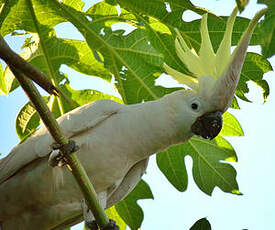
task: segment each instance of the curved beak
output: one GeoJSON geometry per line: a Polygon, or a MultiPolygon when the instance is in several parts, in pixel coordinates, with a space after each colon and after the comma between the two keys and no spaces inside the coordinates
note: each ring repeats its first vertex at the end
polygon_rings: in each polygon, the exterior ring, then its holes
{"type": "Polygon", "coordinates": [[[217,111],[219,112],[207,113],[199,117],[194,123],[191,127],[191,129],[193,133],[206,139],[210,139],[211,140],[217,136],[220,132],[222,128],[222,122],[223,124],[222,116],[222,112],[221,112],[217,111]]]}

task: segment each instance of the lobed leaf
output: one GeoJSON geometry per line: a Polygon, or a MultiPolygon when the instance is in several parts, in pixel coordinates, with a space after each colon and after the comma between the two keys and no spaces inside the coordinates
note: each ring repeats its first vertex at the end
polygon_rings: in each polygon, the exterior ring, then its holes
{"type": "MultiPolygon", "coordinates": [[[[141,29],[137,29],[128,35],[123,35],[124,31],[117,31],[113,32],[109,26],[106,26],[110,20],[114,20],[114,16],[110,17],[102,15],[90,15],[90,20],[80,11],[76,10],[65,3],[55,3],[62,11],[62,15],[74,25],[82,34],[85,38],[91,50],[100,54],[104,60],[104,65],[108,70],[112,72],[115,77],[117,87],[125,103],[137,103],[143,101],[155,99],[171,91],[161,87],[155,87],[153,76],[158,76],[161,72],[160,66],[162,63],[162,55],[154,50],[154,48],[148,44],[147,36],[145,31],[141,29]]],[[[87,12],[93,12],[92,8],[87,12]]],[[[98,7],[98,4],[92,7],[98,7]]],[[[118,14],[115,18],[119,18],[118,14]]],[[[99,10],[94,11],[99,12],[99,10]]]]}
{"type": "MultiPolygon", "coordinates": [[[[163,54],[164,60],[168,65],[177,70],[186,74],[190,74],[179,59],[177,57],[174,46],[174,39],[173,30],[171,34],[165,30],[162,32],[154,30],[150,22],[153,22],[158,25],[162,24],[162,28],[166,26],[162,21],[157,23],[152,19],[147,20],[143,17],[139,16],[138,19],[142,21],[147,29],[148,37],[153,47],[158,51],[163,54]]],[[[237,89],[236,94],[239,98],[248,101],[244,94],[248,92],[247,81],[252,80],[263,89],[263,97],[265,101],[269,93],[269,87],[265,80],[262,79],[264,73],[272,70],[270,63],[266,59],[259,55],[249,53],[247,56],[242,73],[240,82],[237,89]],[[253,70],[253,72],[249,71],[253,70]]],[[[208,20],[208,27],[214,49],[216,50],[223,36],[225,27],[226,17],[218,18],[212,15],[209,15],[208,20]]],[[[185,39],[191,45],[197,50],[199,49],[201,40],[200,35],[200,20],[195,20],[188,23],[184,23],[181,29],[182,31],[182,35],[185,39]]],[[[249,22],[248,19],[237,17],[233,30],[232,39],[232,44],[236,45],[242,33],[246,28],[249,22]]],[[[260,33],[262,33],[257,27],[251,39],[251,44],[259,44],[261,39],[260,33]]],[[[234,100],[232,104],[233,108],[239,108],[236,100],[234,100]]]]}
{"type": "Polygon", "coordinates": [[[53,27],[57,24],[64,21],[61,17],[52,10],[54,6],[52,1],[47,1],[46,5],[40,4],[44,1],[34,0],[30,1],[24,0],[12,0],[10,1],[6,1],[2,5],[0,17],[0,27],[1,35],[4,36],[16,30],[23,30],[34,33],[43,34],[47,36],[44,29],[53,27]],[[42,25],[48,25],[46,26],[42,25]]]}
{"type": "Polygon", "coordinates": [[[66,112],[70,111],[73,108],[95,101],[103,99],[109,99],[120,103],[124,103],[119,98],[94,90],[87,89],[79,90],[75,90],[70,86],[69,82],[65,82],[64,84],[60,85],[60,89],[61,88],[63,93],[68,97],[66,98],[70,98],[70,105],[63,97],[62,101],[66,112]]]}
{"type": "Polygon", "coordinates": [[[275,5],[274,1],[264,0],[258,0],[259,3],[263,3],[267,5],[268,6],[268,10],[263,21],[260,24],[260,30],[262,35],[261,38],[262,53],[264,57],[268,57],[266,58],[273,56],[275,53],[275,5]]]}
{"type": "Polygon", "coordinates": [[[237,157],[235,152],[231,145],[224,139],[222,137],[218,137],[214,140],[210,141],[195,137],[182,144],[175,146],[173,146],[161,153],[157,154],[157,163],[160,169],[174,187],[181,191],[185,191],[187,187],[187,174],[184,162],[184,157],[189,154],[193,160],[193,176],[196,183],[201,190],[210,196],[216,186],[225,192],[240,194],[238,190],[238,185],[236,181],[236,172],[234,168],[226,162],[237,162],[237,157]],[[165,160],[169,164],[164,164],[165,160]]]}
{"type": "MultiPolygon", "coordinates": [[[[35,132],[35,131],[40,124],[41,123],[40,118],[36,110],[31,102],[28,102],[22,107],[17,116],[15,122],[16,132],[20,140],[23,141],[35,132]]],[[[49,97],[44,97],[45,100],[48,101],[49,97]]]]}
{"type": "Polygon", "coordinates": [[[146,18],[140,16],[139,19],[144,23],[145,27],[147,30],[148,37],[152,46],[159,52],[162,53],[162,54],[164,58],[164,62],[170,66],[184,73],[190,74],[181,61],[176,53],[175,46],[174,47],[175,41],[174,36],[172,36],[172,34],[166,25],[160,22],[156,22],[156,20],[146,20],[146,18]],[[156,31],[155,27],[162,28],[157,30],[156,31]]]}
{"type": "Polygon", "coordinates": [[[117,204],[116,203],[115,208],[117,212],[120,216],[127,224],[132,230],[136,230],[140,227],[143,220],[143,212],[139,205],[137,204],[137,200],[142,199],[153,199],[153,195],[147,183],[143,180],[141,180],[128,196],[117,204]]]}
{"type": "Polygon", "coordinates": [[[248,52],[250,53],[247,53],[245,61],[242,70],[240,78],[239,83],[236,90],[236,95],[243,100],[248,101],[249,101],[244,94],[249,92],[249,90],[247,86],[247,81],[251,81],[255,83],[260,87],[262,88],[264,101],[266,100],[269,94],[269,86],[267,82],[263,79],[263,74],[272,71],[272,67],[268,60],[266,59],[262,56],[258,54],[248,52]]]}
{"type": "Polygon", "coordinates": [[[217,138],[213,141],[205,140],[197,138],[193,138],[186,143],[186,148],[184,148],[184,152],[190,154],[193,159],[193,173],[194,179],[197,184],[202,191],[209,195],[212,193],[213,189],[217,186],[225,192],[239,194],[237,181],[236,180],[236,172],[234,168],[229,164],[220,161],[230,161],[235,162],[237,159],[236,153],[232,147],[226,140],[221,138],[217,138]]]}
{"type": "MultiPolygon", "coordinates": [[[[119,226],[119,230],[126,230],[126,226],[127,226],[125,222],[121,218],[117,212],[115,208],[115,206],[113,206],[111,207],[106,210],[105,211],[109,219],[111,219],[115,221],[117,226],[119,226]]],[[[82,230],[90,230],[90,229],[86,224],[85,222],[84,229],[82,230]]]]}
{"type": "MultiPolygon", "coordinates": [[[[54,1],[21,1],[10,1],[3,5],[3,12],[8,12],[7,14],[1,13],[0,19],[0,23],[2,18],[1,29],[2,36],[14,31],[15,30],[23,30],[32,36],[27,38],[24,45],[25,51],[20,55],[25,59],[35,66],[44,73],[57,84],[65,77],[59,73],[59,69],[62,64],[66,64],[76,70],[85,74],[97,76],[109,81],[111,77],[110,73],[104,68],[104,64],[95,59],[94,53],[90,50],[85,41],[79,41],[67,39],[61,39],[57,38],[53,27],[57,25],[58,23],[66,21],[64,18],[56,14],[54,1]],[[20,11],[15,10],[20,7],[20,11]]],[[[13,78],[8,71],[4,76],[4,80],[7,82],[12,82],[13,78]]],[[[6,93],[10,92],[11,83],[5,87],[7,88],[6,93]]],[[[74,5],[79,5],[79,1],[75,1],[74,5]]]]}
{"type": "Polygon", "coordinates": [[[16,131],[18,136],[21,141],[28,137],[29,136],[35,131],[37,127],[40,123],[40,118],[38,114],[33,106],[29,101],[27,104],[23,106],[23,107],[19,112],[16,118],[16,122],[15,127],[16,125],[16,131]]]}
{"type": "Polygon", "coordinates": [[[187,189],[188,181],[188,177],[185,165],[184,157],[187,155],[181,154],[183,149],[179,146],[175,146],[177,147],[172,147],[163,152],[157,154],[156,161],[157,159],[157,164],[159,168],[171,184],[178,190],[182,192],[186,190],[187,189]]]}
{"type": "Polygon", "coordinates": [[[164,24],[168,26],[177,27],[181,27],[184,23],[182,20],[182,14],[187,10],[191,10],[199,14],[204,14],[202,13],[210,12],[206,9],[195,6],[188,0],[166,0],[168,1],[160,0],[153,0],[149,1],[143,0],[135,1],[119,0],[116,1],[124,8],[131,12],[134,12],[138,14],[144,14],[152,17],[157,19],[164,24]]]}
{"type": "Polygon", "coordinates": [[[243,136],[244,134],[240,124],[236,118],[231,114],[228,112],[227,112],[223,114],[223,126],[221,132],[220,131],[219,136],[243,136]]]}
{"type": "MultiPolygon", "coordinates": [[[[214,50],[217,50],[218,46],[222,40],[226,25],[227,17],[218,17],[206,9],[197,7],[192,4],[189,0],[179,0],[175,1],[171,0],[165,1],[157,1],[159,0],[148,1],[144,0],[136,1],[118,0],[117,2],[123,7],[127,9],[128,11],[146,15],[158,20],[161,23],[165,25],[170,28],[178,28],[183,34],[185,41],[189,41],[192,46],[198,51],[200,46],[201,41],[200,36],[200,20],[195,20],[190,22],[186,22],[182,20],[183,13],[187,10],[191,10],[201,15],[205,13],[209,13],[208,22],[208,28],[214,50]]],[[[250,20],[241,17],[237,17],[236,22],[233,29],[232,40],[232,45],[237,45],[239,39],[242,33],[246,28],[250,20]]],[[[253,35],[250,44],[259,44],[261,36],[260,31],[256,29],[253,35]]]]}
{"type": "Polygon", "coordinates": [[[235,109],[240,109],[240,107],[236,98],[236,96],[234,96],[232,100],[230,108],[235,109]]]}
{"type": "Polygon", "coordinates": [[[194,225],[189,229],[192,230],[211,230],[211,226],[209,222],[206,218],[203,218],[199,220],[194,223],[194,225]]]}
{"type": "Polygon", "coordinates": [[[111,207],[106,210],[105,211],[109,219],[111,219],[115,221],[117,226],[119,226],[119,229],[122,230],[126,230],[126,224],[122,218],[120,216],[116,210],[115,206],[113,206],[111,207]]]}
{"type": "Polygon", "coordinates": [[[236,0],[237,6],[240,13],[242,13],[246,5],[248,4],[249,0],[236,0]]]}
{"type": "Polygon", "coordinates": [[[10,69],[6,67],[3,73],[2,69],[2,65],[0,65],[0,95],[4,95],[3,94],[7,95],[19,86],[19,84],[10,70],[10,69]]]}

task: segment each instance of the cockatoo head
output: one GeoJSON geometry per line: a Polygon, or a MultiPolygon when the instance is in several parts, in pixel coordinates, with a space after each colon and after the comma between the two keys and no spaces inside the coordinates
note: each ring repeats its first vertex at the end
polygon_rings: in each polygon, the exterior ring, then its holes
{"type": "Polygon", "coordinates": [[[257,13],[242,36],[237,46],[231,55],[231,39],[233,26],[238,10],[236,7],[228,19],[223,39],[216,53],[213,50],[208,31],[207,22],[207,14],[202,16],[201,25],[201,46],[198,53],[187,45],[179,31],[175,29],[177,36],[175,40],[175,47],[178,56],[184,64],[193,75],[191,76],[181,73],[164,63],[164,68],[166,72],[179,82],[188,86],[191,90],[184,90],[187,98],[187,104],[192,114],[193,119],[195,119],[192,123],[191,129],[192,133],[202,137],[212,139],[218,135],[222,127],[222,115],[230,106],[236,88],[239,80],[240,74],[249,42],[255,27],[258,21],[265,12],[265,9],[257,13]]]}

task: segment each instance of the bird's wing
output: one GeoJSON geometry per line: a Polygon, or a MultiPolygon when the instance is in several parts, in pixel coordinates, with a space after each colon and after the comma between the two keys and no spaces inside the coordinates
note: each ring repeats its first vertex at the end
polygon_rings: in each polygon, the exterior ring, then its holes
{"type": "MultiPolygon", "coordinates": [[[[110,207],[117,203],[129,194],[137,184],[139,182],[147,167],[149,159],[149,157],[143,160],[142,160],[137,163],[131,168],[130,169],[126,175],[120,183],[117,188],[114,189],[114,192],[109,195],[107,202],[106,207],[103,205],[104,208],[109,208],[110,207]]],[[[59,226],[55,227],[54,230],[64,230],[68,228],[70,226],[72,226],[78,223],[83,220],[83,214],[79,214],[81,215],[75,216],[71,219],[67,220],[59,225],[59,226]]],[[[101,197],[100,196],[98,197],[101,203],[102,203],[101,197]]]]}
{"type": "MultiPolygon", "coordinates": [[[[50,154],[52,150],[51,145],[55,142],[47,130],[46,127],[42,127],[32,136],[22,143],[18,145],[12,149],[8,156],[0,160],[0,184],[6,180],[20,169],[35,160],[46,156],[50,154]]],[[[86,131],[98,125],[102,122],[107,119],[111,116],[116,113],[121,109],[123,105],[113,101],[109,100],[102,100],[90,103],[75,109],[64,115],[57,120],[64,134],[68,139],[78,134],[86,131]]]]}
{"type": "Polygon", "coordinates": [[[109,198],[108,196],[107,205],[105,206],[110,207],[126,197],[134,188],[138,183],[145,172],[146,169],[148,164],[149,158],[149,157],[145,159],[140,161],[137,163],[130,169],[117,188],[109,198]]]}

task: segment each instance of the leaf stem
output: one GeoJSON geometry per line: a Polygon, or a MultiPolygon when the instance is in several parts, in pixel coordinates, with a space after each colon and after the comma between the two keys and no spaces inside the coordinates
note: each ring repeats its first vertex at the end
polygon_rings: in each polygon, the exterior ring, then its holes
{"type": "Polygon", "coordinates": [[[64,106],[60,97],[57,97],[57,101],[58,101],[59,108],[61,115],[64,115],[65,113],[64,106]]]}

